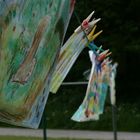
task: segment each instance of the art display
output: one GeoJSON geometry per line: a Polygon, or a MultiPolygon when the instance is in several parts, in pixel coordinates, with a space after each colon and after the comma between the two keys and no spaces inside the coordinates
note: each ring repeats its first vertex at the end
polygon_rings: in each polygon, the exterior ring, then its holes
{"type": "Polygon", "coordinates": [[[89,51],[89,54],[92,65],[89,81],[86,93],[84,100],[78,109],[74,114],[72,117],[72,120],[79,122],[94,120],[99,120],[100,113],[101,114],[102,114],[104,110],[105,101],[108,90],[109,92],[109,86],[110,88],[111,97],[112,103],[115,99],[115,88],[114,79],[115,81],[116,68],[117,64],[116,63],[112,65],[110,60],[107,57],[112,53],[109,53],[109,50],[106,50],[101,53],[98,52],[101,50],[101,46],[99,49],[95,44],[91,43],[93,44],[89,45],[89,48],[92,48],[92,51],[89,51]],[[98,48],[98,49],[96,52],[95,50],[98,48]]]}
{"type": "Polygon", "coordinates": [[[60,48],[62,44],[64,37],[74,6],[75,0],[10,0],[4,0],[0,2],[0,66],[0,121],[20,126],[28,127],[33,128],[38,128],[45,106],[48,96],[50,89],[50,82],[60,48]]]}
{"type": "Polygon", "coordinates": [[[56,68],[53,74],[53,77],[51,81],[51,86],[50,90],[52,93],[56,93],[67,75],[70,70],[75,62],[82,51],[88,44],[88,40],[92,41],[96,39],[97,35],[98,37],[102,31],[95,33],[95,30],[97,26],[95,24],[101,19],[93,19],[91,22],[90,20],[94,13],[93,11],[83,22],[83,29],[81,29],[81,26],[78,27],[71,36],[66,42],[61,49],[58,59],[56,68]],[[87,25],[85,25],[85,22],[89,24],[87,25]],[[84,33],[83,31],[84,29],[84,33]],[[87,35],[87,39],[86,37],[87,35]]]}
{"type": "Polygon", "coordinates": [[[95,19],[95,18],[91,21],[90,21],[94,13],[93,11],[81,24],[74,32],[72,36],[66,42],[61,49],[57,63],[57,65],[52,78],[50,91],[53,93],[56,93],[70,70],[74,63],[77,59],[79,55],[86,46],[91,50],[89,53],[92,64],[92,66],[88,85],[86,95],[83,102],[80,106],[76,112],[72,117],[72,120],[80,122],[85,121],[93,120],[97,120],[99,119],[99,115],[103,113],[107,92],[109,92],[109,88],[110,88],[111,98],[111,102],[115,102],[115,85],[114,80],[115,82],[116,66],[116,62],[115,64],[111,64],[111,60],[108,60],[111,58],[107,57],[112,53],[108,51],[110,50],[103,50],[102,47],[97,47],[94,42],[95,38],[103,31],[101,31],[95,34],[96,25],[97,23],[100,19],[95,19]]]}
{"type": "Polygon", "coordinates": [[[110,75],[110,97],[111,103],[114,107],[116,104],[116,96],[115,85],[115,81],[117,70],[118,63],[114,63],[116,64],[112,65],[112,67],[110,75]]]}
{"type": "Polygon", "coordinates": [[[75,0],[4,0],[0,2],[0,121],[19,126],[34,128],[38,128],[43,114],[49,93],[49,92],[56,93],[76,60],[85,47],[89,47],[89,54],[92,66],[89,78],[89,82],[84,100],[77,111],[72,117],[72,120],[80,122],[99,119],[99,115],[103,113],[107,93],[110,88],[111,98],[111,104],[114,105],[116,101],[115,96],[115,80],[117,63],[113,64],[108,56],[111,54],[108,50],[103,50],[102,46],[98,47],[94,41],[100,35],[102,31],[95,33],[97,23],[100,19],[91,19],[94,13],[94,11],[88,16],[74,32],[63,46],[64,37],[74,8],[75,0]]]}

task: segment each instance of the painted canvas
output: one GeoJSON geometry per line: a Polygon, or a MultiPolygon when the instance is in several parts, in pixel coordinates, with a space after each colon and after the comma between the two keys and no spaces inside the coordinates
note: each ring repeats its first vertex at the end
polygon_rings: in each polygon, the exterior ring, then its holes
{"type": "Polygon", "coordinates": [[[111,104],[115,106],[116,104],[116,96],[115,85],[115,81],[117,70],[118,63],[114,63],[114,65],[113,63],[111,67],[110,78],[110,96],[111,104]]]}
{"type": "Polygon", "coordinates": [[[99,61],[99,60],[102,55],[98,56],[92,51],[91,50],[89,54],[92,62],[92,67],[90,75],[90,77],[87,89],[86,95],[83,102],[75,113],[72,117],[72,120],[80,122],[85,121],[93,120],[97,120],[99,119],[99,115],[103,113],[104,106],[107,93],[107,92],[109,85],[109,80],[110,66],[108,63],[104,63],[106,60],[102,62],[99,61]]]}
{"type": "MultiPolygon", "coordinates": [[[[92,41],[95,40],[96,37],[99,36],[102,31],[95,33],[95,30],[97,26],[95,24],[101,19],[93,19],[89,24],[89,25],[85,27],[83,26],[84,29],[83,30],[79,27],[81,27],[80,25],[66,42],[61,49],[58,59],[56,69],[55,69],[51,83],[51,86],[50,91],[55,94],[61,85],[63,81],[74,64],[80,54],[84,48],[88,45],[88,41],[92,41]]],[[[89,21],[92,16],[94,12],[93,12],[85,19],[89,21]]],[[[85,21],[84,19],[83,23],[85,21]]]]}
{"type": "Polygon", "coordinates": [[[79,55],[85,47],[85,45],[87,42],[85,38],[83,39],[83,38],[84,35],[82,31],[81,33],[77,35],[78,34],[73,34],[71,37],[64,45],[61,49],[58,59],[57,65],[55,70],[53,76],[51,83],[51,87],[50,90],[52,93],[56,93],[59,88],[61,85],[63,81],[67,75],[74,63],[78,57],[79,55]],[[82,43],[82,39],[83,41],[82,43]]]}
{"type": "Polygon", "coordinates": [[[50,82],[60,48],[61,47],[69,20],[74,7],[74,0],[10,0],[4,0],[0,2],[0,121],[20,126],[35,128],[38,128],[43,112],[47,99],[50,89],[50,82]]]}

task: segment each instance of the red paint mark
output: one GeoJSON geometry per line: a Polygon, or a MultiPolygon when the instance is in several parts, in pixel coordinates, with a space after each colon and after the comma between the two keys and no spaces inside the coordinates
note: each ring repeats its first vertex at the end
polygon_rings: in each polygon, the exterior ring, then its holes
{"type": "Polygon", "coordinates": [[[82,23],[82,25],[84,29],[88,28],[89,24],[90,23],[86,20],[85,19],[82,23]]]}
{"type": "Polygon", "coordinates": [[[106,54],[103,54],[97,57],[98,62],[99,61],[102,61],[104,58],[105,60],[106,54]]]}

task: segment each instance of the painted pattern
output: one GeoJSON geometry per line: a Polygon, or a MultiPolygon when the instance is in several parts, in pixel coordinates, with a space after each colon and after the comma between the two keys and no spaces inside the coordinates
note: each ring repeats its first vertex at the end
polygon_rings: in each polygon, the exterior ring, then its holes
{"type": "MultiPolygon", "coordinates": [[[[85,27],[84,28],[82,31],[81,26],[78,27],[71,36],[66,42],[61,49],[57,63],[56,69],[55,69],[51,83],[51,87],[50,90],[52,93],[56,93],[67,75],[70,70],[74,64],[80,54],[87,45],[88,45],[89,41],[94,40],[100,35],[102,31],[95,33],[95,30],[97,26],[95,24],[101,19],[94,19],[90,22],[89,23],[89,25],[85,27]]],[[[94,13],[94,12],[92,12],[86,19],[88,22],[94,13]]],[[[86,20],[82,21],[85,22],[85,21],[86,20]]]]}
{"type": "Polygon", "coordinates": [[[55,62],[57,58],[66,30],[72,12],[74,7],[74,0],[63,0],[59,1],[53,0],[4,0],[0,2],[0,120],[11,124],[28,127],[34,128],[38,127],[40,122],[50,89],[50,82],[53,71],[55,66],[55,62]]]}
{"type": "MultiPolygon", "coordinates": [[[[111,77],[110,75],[114,69],[112,69],[115,64],[113,65],[107,60],[102,61],[98,61],[101,60],[98,58],[102,55],[99,56],[92,51],[90,51],[90,58],[92,62],[92,67],[91,71],[88,85],[85,98],[84,99],[82,103],[78,109],[74,114],[72,117],[72,120],[80,122],[85,121],[95,120],[99,120],[99,115],[103,113],[104,109],[105,101],[108,90],[110,86],[111,81],[111,77]]],[[[115,80],[114,78],[113,80],[115,80]]],[[[114,86],[113,88],[115,88],[114,86]]]]}

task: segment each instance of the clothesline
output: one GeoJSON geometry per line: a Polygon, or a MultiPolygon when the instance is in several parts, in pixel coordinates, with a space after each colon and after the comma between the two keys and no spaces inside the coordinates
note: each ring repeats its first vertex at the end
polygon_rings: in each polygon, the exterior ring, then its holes
{"type": "Polygon", "coordinates": [[[81,81],[79,82],[64,82],[63,81],[62,86],[66,86],[77,85],[87,85],[89,83],[85,81],[81,81]]]}

